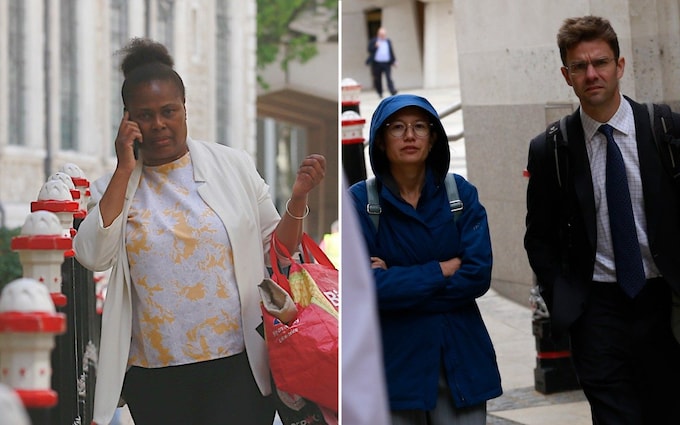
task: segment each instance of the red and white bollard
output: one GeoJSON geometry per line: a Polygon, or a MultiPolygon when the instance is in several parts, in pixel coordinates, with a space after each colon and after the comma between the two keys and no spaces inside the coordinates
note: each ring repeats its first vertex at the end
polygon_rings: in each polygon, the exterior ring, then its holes
{"type": "Polygon", "coordinates": [[[350,185],[367,178],[364,148],[364,141],[363,130],[366,120],[353,110],[348,110],[342,113],[342,163],[347,182],[350,185]]]}
{"type": "Polygon", "coordinates": [[[70,176],[76,189],[80,190],[79,205],[79,211],[73,216],[78,219],[84,219],[87,213],[87,207],[90,196],[90,182],[86,179],[84,174],[80,167],[73,163],[67,163],[62,166],[60,171],[65,173],[70,176]]]}
{"type": "Polygon", "coordinates": [[[72,251],[72,240],[70,236],[64,236],[62,226],[58,218],[54,213],[42,209],[31,213],[27,216],[20,235],[13,238],[10,245],[11,249],[19,254],[19,258],[23,269],[23,277],[34,279],[47,286],[53,302],[56,307],[64,307],[68,300],[62,292],[62,272],[61,267],[64,261],[65,253],[72,251]]]}
{"type": "Polygon", "coordinates": [[[54,213],[59,218],[64,236],[71,237],[75,236],[75,230],[73,229],[74,215],[79,212],[79,202],[73,200],[69,187],[63,181],[58,180],[49,180],[44,183],[38,195],[38,200],[31,202],[31,212],[42,210],[54,213]]]}
{"type": "Polygon", "coordinates": [[[46,286],[31,278],[20,278],[7,284],[0,295],[0,382],[14,389],[27,409],[46,409],[55,406],[58,401],[58,394],[50,388],[52,371],[50,355],[55,345],[55,335],[64,333],[66,329],[66,316],[62,313],[57,313],[46,286]]]}
{"type": "Polygon", "coordinates": [[[361,86],[358,82],[351,78],[343,78],[341,81],[341,98],[342,112],[350,110],[360,113],[359,106],[360,102],[361,86]]]}
{"type": "Polygon", "coordinates": [[[79,203],[79,212],[74,213],[74,217],[80,214],[80,210],[82,209],[82,205],[81,198],[82,198],[81,191],[75,187],[72,177],[64,172],[58,171],[49,176],[47,180],[58,180],[63,182],[68,187],[71,194],[73,200],[79,203]]]}
{"type": "Polygon", "coordinates": [[[366,120],[357,113],[353,111],[344,111],[341,116],[342,124],[342,144],[363,144],[365,140],[363,133],[364,127],[366,120]]]}

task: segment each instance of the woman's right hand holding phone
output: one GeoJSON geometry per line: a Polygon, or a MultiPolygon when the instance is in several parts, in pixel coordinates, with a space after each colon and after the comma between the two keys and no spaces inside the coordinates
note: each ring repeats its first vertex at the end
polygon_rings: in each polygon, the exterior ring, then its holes
{"type": "Polygon", "coordinates": [[[99,203],[99,208],[104,228],[110,226],[122,211],[125,200],[126,189],[131,175],[137,163],[134,152],[134,148],[135,140],[142,141],[142,133],[137,123],[131,120],[129,112],[125,110],[120,124],[115,142],[115,149],[118,163],[107,188],[99,203]]]}
{"type": "Polygon", "coordinates": [[[125,168],[131,170],[136,166],[135,148],[135,141],[142,142],[142,133],[137,123],[131,120],[129,111],[125,110],[120,124],[115,142],[115,149],[118,160],[118,168],[125,168]]]}

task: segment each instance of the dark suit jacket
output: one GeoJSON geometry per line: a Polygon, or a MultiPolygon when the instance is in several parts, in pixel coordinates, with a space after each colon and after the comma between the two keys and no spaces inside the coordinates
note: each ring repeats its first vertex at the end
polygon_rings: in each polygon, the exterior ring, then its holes
{"type": "MultiPolygon", "coordinates": [[[[596,245],[596,215],[592,181],[579,109],[567,118],[568,141],[562,146],[558,146],[560,157],[566,159],[567,179],[561,190],[557,179],[554,145],[543,132],[530,142],[527,169],[530,175],[527,192],[527,211],[524,243],[528,258],[549,309],[553,330],[558,333],[565,330],[580,316],[591,289],[596,245]]],[[[680,199],[669,174],[663,167],[653,139],[652,129],[646,107],[625,97],[632,106],[634,116],[649,242],[654,261],[667,282],[680,294],[680,199]]],[[[673,113],[675,128],[680,128],[680,115],[673,113]]]]}
{"type": "MultiPolygon", "coordinates": [[[[371,65],[374,61],[374,57],[377,49],[376,44],[378,37],[372,37],[369,42],[367,49],[369,54],[366,60],[366,65],[371,65]]],[[[388,42],[390,57],[389,65],[393,65],[395,63],[396,59],[393,49],[391,40],[389,38],[385,40],[388,42]]]]}

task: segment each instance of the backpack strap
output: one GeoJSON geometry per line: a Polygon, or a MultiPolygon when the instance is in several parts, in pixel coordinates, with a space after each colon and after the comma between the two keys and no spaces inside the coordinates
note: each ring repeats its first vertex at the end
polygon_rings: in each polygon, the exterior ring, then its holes
{"type": "Polygon", "coordinates": [[[454,221],[460,216],[463,210],[464,206],[462,201],[459,196],[454,174],[452,173],[448,173],[445,179],[445,186],[446,186],[450,209],[454,216],[454,221]]]}
{"type": "Polygon", "coordinates": [[[379,216],[382,211],[379,201],[379,197],[377,187],[377,183],[375,177],[370,177],[366,180],[367,198],[367,203],[366,210],[370,217],[373,222],[374,226],[377,232],[379,221],[379,216]]]}
{"type": "MultiPolygon", "coordinates": [[[[367,203],[366,210],[372,221],[377,232],[379,222],[379,218],[382,211],[379,201],[379,197],[377,187],[377,183],[375,177],[370,177],[366,179],[367,199],[367,203]]],[[[454,221],[461,215],[464,207],[464,203],[460,199],[454,174],[452,173],[447,173],[445,180],[445,184],[449,201],[450,210],[453,215],[454,221]]]]}
{"type": "Polygon", "coordinates": [[[676,157],[671,141],[675,140],[673,133],[674,132],[672,112],[669,106],[665,104],[655,104],[651,103],[646,103],[651,125],[653,126],[653,132],[654,141],[665,167],[670,169],[670,174],[676,182],[680,184],[680,159],[676,157]],[[667,150],[668,155],[664,155],[667,150]]]}
{"type": "Polygon", "coordinates": [[[566,274],[569,270],[568,251],[570,246],[571,234],[571,228],[570,224],[572,211],[571,204],[568,192],[569,190],[568,181],[569,175],[567,126],[567,114],[558,121],[556,121],[546,129],[546,142],[548,146],[552,145],[557,183],[561,192],[559,224],[560,239],[563,243],[560,244],[561,248],[560,260],[562,272],[566,274]]]}
{"type": "Polygon", "coordinates": [[[548,144],[552,138],[552,143],[554,156],[556,175],[558,186],[561,188],[565,187],[567,180],[567,155],[560,155],[560,148],[568,146],[567,129],[567,116],[565,115],[559,120],[550,125],[546,130],[546,137],[548,144]],[[561,160],[560,156],[564,157],[561,160]]]}

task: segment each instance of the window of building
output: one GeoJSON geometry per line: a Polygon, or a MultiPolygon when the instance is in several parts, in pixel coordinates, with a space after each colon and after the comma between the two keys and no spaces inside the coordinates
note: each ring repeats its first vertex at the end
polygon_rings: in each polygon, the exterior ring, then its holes
{"type": "Polygon", "coordinates": [[[270,191],[278,211],[284,211],[286,201],[290,197],[293,184],[296,178],[298,166],[306,156],[307,148],[307,132],[305,128],[297,126],[270,118],[257,118],[257,140],[257,167],[264,179],[270,186],[270,191]]]}
{"type": "Polygon", "coordinates": [[[60,48],[59,54],[60,72],[60,128],[61,132],[60,143],[61,150],[78,150],[78,88],[77,84],[78,80],[77,52],[78,41],[76,24],[77,26],[77,0],[63,0],[59,2],[60,48]]]}
{"type": "Polygon", "coordinates": [[[9,4],[9,44],[8,48],[9,58],[8,76],[9,90],[8,108],[9,114],[9,137],[8,142],[12,145],[25,145],[24,117],[25,101],[25,61],[24,57],[25,53],[25,38],[24,34],[25,26],[25,4],[24,0],[12,0],[9,4]]]}
{"type": "Polygon", "coordinates": [[[366,11],[364,13],[367,30],[368,39],[376,36],[378,30],[382,24],[382,9],[378,8],[374,8],[366,11]]]}
{"type": "Polygon", "coordinates": [[[215,86],[216,94],[216,117],[215,121],[216,129],[216,141],[223,144],[229,144],[228,131],[230,127],[230,115],[228,109],[230,91],[231,91],[230,85],[229,56],[229,31],[228,24],[229,20],[227,15],[228,7],[228,0],[217,0],[216,8],[217,12],[216,17],[216,82],[215,86]]]}
{"type": "MultiPolygon", "coordinates": [[[[123,81],[122,71],[120,69],[120,62],[122,58],[120,51],[127,43],[129,39],[129,21],[128,17],[129,7],[129,0],[110,0],[110,25],[111,31],[110,35],[111,57],[110,89],[111,95],[111,111],[110,120],[111,136],[106,140],[113,140],[117,134],[123,111],[123,104],[121,94],[121,89],[123,81]]],[[[115,147],[112,142],[110,149],[111,154],[115,154],[115,147]]]]}
{"type": "Polygon", "coordinates": [[[156,40],[160,42],[166,46],[169,52],[174,52],[174,46],[173,38],[174,32],[174,0],[157,0],[156,31],[156,40]]]}

